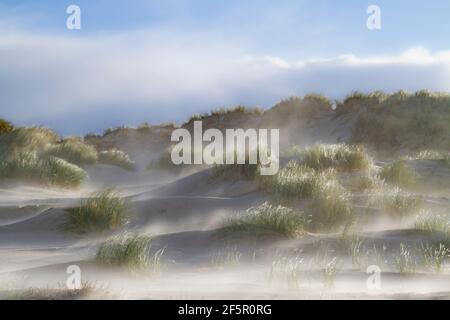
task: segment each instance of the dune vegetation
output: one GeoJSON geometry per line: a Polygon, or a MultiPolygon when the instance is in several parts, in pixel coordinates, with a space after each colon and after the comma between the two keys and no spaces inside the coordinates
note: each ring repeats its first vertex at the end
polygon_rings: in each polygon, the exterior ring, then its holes
{"type": "Polygon", "coordinates": [[[401,150],[419,150],[425,148],[440,150],[450,150],[450,114],[448,110],[450,103],[450,94],[434,93],[423,90],[415,93],[410,93],[403,91],[391,94],[376,92],[368,94],[356,92],[347,97],[342,103],[338,103],[336,109],[337,115],[356,115],[356,121],[353,128],[352,139],[353,143],[365,143],[382,150],[394,151],[401,150]]]}
{"type": "Polygon", "coordinates": [[[10,131],[15,127],[9,122],[4,119],[0,118],[0,134],[10,131]]]}
{"type": "Polygon", "coordinates": [[[305,226],[306,222],[302,214],[292,209],[286,207],[273,205],[265,203],[257,207],[251,208],[245,212],[226,220],[221,231],[226,234],[234,234],[238,233],[243,234],[257,235],[269,231],[290,238],[302,235],[305,231],[305,226]]]}
{"type": "Polygon", "coordinates": [[[116,166],[128,171],[135,171],[136,169],[135,163],[133,162],[127,154],[122,151],[115,149],[110,149],[112,150],[102,151],[98,154],[98,159],[99,163],[116,166]]]}
{"type": "MultiPolygon", "coordinates": [[[[83,167],[97,163],[99,159],[98,151],[92,146],[85,143],[82,139],[75,137],[70,137],[62,139],[52,130],[41,127],[26,127],[14,128],[6,122],[2,123],[2,129],[0,136],[0,179],[18,180],[35,184],[73,188],[78,187],[89,177],[83,167]]],[[[101,160],[110,164],[131,170],[134,165],[125,153],[116,150],[106,155],[101,154],[101,160]]]]}
{"type": "Polygon", "coordinates": [[[365,170],[369,168],[370,164],[370,159],[363,147],[359,146],[351,146],[343,144],[330,145],[318,144],[301,151],[299,155],[304,165],[317,170],[321,170],[331,168],[342,171],[361,170],[365,170]]]}
{"type": "Polygon", "coordinates": [[[78,166],[91,165],[96,163],[98,159],[97,150],[93,147],[84,143],[81,139],[77,138],[68,138],[58,143],[50,146],[46,152],[46,154],[63,159],[78,166]]]}
{"type": "Polygon", "coordinates": [[[431,233],[442,233],[447,236],[450,241],[450,214],[440,213],[435,213],[425,212],[420,214],[416,217],[415,225],[415,229],[431,233]]]}
{"type": "Polygon", "coordinates": [[[104,231],[114,229],[123,225],[126,219],[127,209],[124,200],[119,196],[115,190],[110,188],[93,193],[89,198],[82,200],[79,207],[68,209],[69,215],[69,219],[66,227],[71,230],[82,232],[104,231]]]}
{"type": "Polygon", "coordinates": [[[86,179],[87,175],[84,170],[76,165],[47,153],[47,150],[58,141],[58,137],[50,129],[36,127],[30,128],[16,128],[2,134],[0,134],[0,148],[3,152],[0,155],[0,179],[16,179],[34,183],[49,185],[57,185],[67,187],[77,187],[86,179]]]}
{"type": "Polygon", "coordinates": [[[292,201],[308,198],[312,197],[315,193],[320,193],[328,182],[336,178],[336,174],[334,170],[317,171],[295,161],[290,161],[285,167],[279,170],[278,174],[271,177],[263,177],[264,189],[269,191],[277,201],[284,203],[288,203],[292,201]]]}
{"type": "Polygon", "coordinates": [[[194,121],[200,121],[208,118],[215,117],[225,116],[235,114],[257,115],[261,115],[264,114],[264,110],[259,108],[250,108],[243,106],[235,106],[237,107],[227,108],[219,108],[212,111],[208,113],[198,114],[193,115],[189,118],[188,123],[190,123],[194,121]]]}
{"type": "Polygon", "coordinates": [[[381,178],[387,182],[403,188],[409,188],[413,187],[416,183],[417,176],[411,168],[406,165],[404,161],[397,161],[387,166],[382,169],[380,174],[381,178]]]}
{"type": "Polygon", "coordinates": [[[161,258],[164,253],[164,249],[161,249],[152,254],[150,253],[151,247],[151,238],[149,237],[129,234],[125,234],[114,238],[101,244],[97,252],[96,259],[99,263],[111,266],[124,267],[130,270],[144,270],[156,273],[161,270],[161,258]]]}
{"type": "Polygon", "coordinates": [[[389,188],[384,191],[383,196],[383,203],[385,211],[392,216],[402,218],[403,216],[418,212],[421,207],[423,203],[422,199],[421,199],[401,190],[402,189],[396,188],[389,188]]]}
{"type": "Polygon", "coordinates": [[[307,208],[306,212],[308,219],[308,228],[312,231],[329,232],[336,231],[343,227],[345,227],[352,223],[354,218],[354,214],[353,209],[343,188],[338,183],[329,183],[319,192],[315,193],[312,201],[307,208]]]}

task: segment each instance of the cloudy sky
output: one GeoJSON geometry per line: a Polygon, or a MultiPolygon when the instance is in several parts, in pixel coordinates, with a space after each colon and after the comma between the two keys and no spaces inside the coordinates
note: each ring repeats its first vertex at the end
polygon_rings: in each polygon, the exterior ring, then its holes
{"type": "Polygon", "coordinates": [[[62,134],[79,134],[87,132],[100,132],[107,127],[119,125],[137,125],[143,122],[155,123],[173,121],[181,123],[193,113],[204,112],[218,107],[240,105],[269,107],[281,99],[310,92],[322,93],[333,98],[341,98],[355,90],[367,91],[382,90],[389,92],[404,89],[412,91],[424,88],[440,91],[450,91],[450,2],[446,0],[427,1],[409,0],[294,0],[275,1],[259,0],[70,0],[0,0],[0,116],[20,125],[38,124],[52,127],[62,134]],[[373,3],[381,8],[381,30],[369,30],[366,25],[367,7],[373,3]],[[75,4],[81,8],[81,30],[67,30],[67,6],[75,4]]]}

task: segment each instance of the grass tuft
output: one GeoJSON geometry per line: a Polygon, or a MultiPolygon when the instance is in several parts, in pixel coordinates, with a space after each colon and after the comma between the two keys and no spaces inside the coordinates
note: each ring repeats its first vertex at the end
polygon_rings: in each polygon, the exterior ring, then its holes
{"type": "Polygon", "coordinates": [[[264,188],[271,192],[274,196],[276,200],[282,203],[288,203],[294,200],[308,198],[312,197],[315,193],[319,193],[329,181],[335,179],[335,172],[332,170],[327,170],[322,172],[318,172],[295,161],[290,161],[284,168],[280,169],[277,175],[264,178],[263,183],[264,188]]]}
{"type": "Polygon", "coordinates": [[[408,214],[415,213],[421,208],[422,204],[422,200],[415,197],[414,196],[404,192],[397,188],[393,188],[384,192],[383,201],[384,207],[387,212],[394,217],[398,217],[401,218],[408,214]]]}
{"type": "Polygon", "coordinates": [[[76,138],[69,138],[64,140],[60,143],[52,146],[47,150],[46,154],[53,156],[63,159],[69,162],[80,166],[93,164],[96,163],[98,158],[96,149],[93,147],[76,138]]]}
{"type": "Polygon", "coordinates": [[[283,236],[291,238],[301,235],[304,233],[305,220],[301,213],[296,212],[292,209],[281,206],[276,206],[265,203],[261,205],[261,206],[249,209],[244,213],[232,218],[228,219],[225,223],[221,231],[228,233],[236,233],[236,232],[256,235],[260,232],[267,231],[272,231],[283,236]]]}
{"type": "Polygon", "coordinates": [[[392,164],[383,168],[380,174],[381,178],[382,178],[387,182],[395,185],[400,187],[407,188],[413,187],[416,183],[416,173],[403,162],[405,161],[397,161],[392,164]]]}
{"type": "Polygon", "coordinates": [[[93,194],[87,199],[82,201],[79,207],[68,210],[69,216],[68,228],[74,230],[84,232],[108,230],[116,228],[120,226],[125,222],[126,208],[124,200],[119,197],[114,189],[106,189],[93,194]]]}
{"type": "Polygon", "coordinates": [[[302,152],[303,164],[311,168],[318,170],[322,170],[330,168],[334,168],[340,171],[365,170],[370,167],[370,159],[363,147],[359,146],[350,146],[343,144],[338,144],[334,145],[317,145],[307,148],[302,152]]]}
{"type": "Polygon", "coordinates": [[[450,235],[450,214],[428,213],[424,213],[417,216],[414,226],[416,230],[419,230],[431,233],[442,233],[450,235]]]}
{"type": "Polygon", "coordinates": [[[404,243],[400,243],[400,248],[398,254],[394,257],[394,261],[397,268],[397,271],[402,274],[412,274],[416,272],[417,262],[414,254],[404,243]]]}
{"type": "Polygon", "coordinates": [[[429,270],[436,271],[434,272],[440,273],[442,269],[442,265],[445,259],[449,258],[450,254],[450,249],[446,248],[444,244],[440,243],[438,247],[434,247],[429,245],[422,245],[422,256],[425,267],[429,270]]]}
{"type": "Polygon", "coordinates": [[[7,179],[17,179],[29,182],[47,185],[56,185],[66,187],[77,187],[88,177],[85,171],[77,166],[59,158],[53,157],[40,158],[35,152],[20,152],[6,155],[4,158],[0,157],[0,178],[7,179]]]}
{"type": "Polygon", "coordinates": [[[98,157],[99,162],[104,164],[111,165],[119,167],[128,171],[135,171],[136,169],[135,163],[131,160],[129,156],[124,152],[116,149],[111,149],[113,150],[103,151],[99,153],[99,159],[98,157]]]}
{"type": "Polygon", "coordinates": [[[110,266],[125,267],[130,270],[142,270],[146,269],[155,272],[159,272],[161,268],[161,258],[164,252],[163,248],[152,255],[150,255],[151,243],[151,238],[149,237],[134,235],[123,235],[103,243],[98,250],[96,260],[99,262],[110,266]]]}
{"type": "Polygon", "coordinates": [[[354,218],[353,212],[346,195],[342,187],[335,183],[329,183],[322,191],[315,194],[311,203],[306,210],[308,217],[308,224],[310,229],[314,231],[330,232],[335,231],[342,227],[350,224],[354,218]]]}

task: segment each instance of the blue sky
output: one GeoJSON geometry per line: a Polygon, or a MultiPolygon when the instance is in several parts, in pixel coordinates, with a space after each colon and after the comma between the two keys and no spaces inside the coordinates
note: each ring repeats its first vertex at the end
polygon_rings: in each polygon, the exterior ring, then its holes
{"type": "Polygon", "coordinates": [[[235,104],[269,107],[280,99],[313,91],[339,98],[353,90],[415,90],[421,88],[442,91],[450,91],[450,18],[450,1],[430,1],[380,0],[315,1],[219,0],[168,0],[164,1],[74,0],[70,1],[46,0],[0,0],[0,71],[0,116],[22,125],[39,124],[49,126],[64,134],[79,134],[88,131],[100,132],[106,127],[117,125],[136,125],[142,122],[183,121],[192,113],[235,104]],[[69,31],[66,27],[66,9],[71,3],[81,7],[81,30],[69,31]],[[382,29],[375,31],[367,30],[367,7],[372,4],[381,7],[382,29]]]}

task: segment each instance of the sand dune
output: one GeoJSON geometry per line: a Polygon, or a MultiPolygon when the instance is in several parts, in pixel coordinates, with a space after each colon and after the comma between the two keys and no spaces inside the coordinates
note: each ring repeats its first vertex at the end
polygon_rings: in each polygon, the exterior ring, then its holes
{"type": "MultiPolygon", "coordinates": [[[[124,196],[130,208],[130,217],[124,229],[113,232],[88,236],[64,231],[61,227],[67,217],[65,209],[73,206],[79,198],[86,195],[87,189],[75,194],[43,189],[21,188],[4,190],[0,206],[0,286],[24,290],[29,287],[58,287],[67,280],[66,268],[73,264],[80,265],[85,282],[95,283],[96,288],[86,297],[143,298],[282,298],[290,299],[339,298],[447,298],[450,294],[446,274],[434,275],[419,273],[406,276],[393,271],[383,273],[383,292],[368,293],[366,286],[367,275],[351,266],[340,244],[340,235],[310,234],[298,240],[287,240],[272,236],[254,239],[226,238],[218,231],[224,219],[237,212],[262,203],[267,199],[248,182],[242,181],[215,182],[209,179],[211,171],[207,170],[174,180],[172,176],[152,184],[149,178],[130,184],[130,180],[117,178],[117,186],[124,196]],[[151,252],[164,248],[164,270],[158,275],[142,275],[100,266],[93,261],[100,242],[124,231],[138,231],[153,236],[151,252]],[[273,263],[279,256],[296,257],[300,252],[304,260],[302,274],[294,289],[285,278],[271,279],[273,263]],[[314,264],[310,262],[319,259],[317,253],[323,247],[341,257],[341,270],[334,275],[333,289],[325,289],[323,275],[332,256],[326,257],[314,264]]],[[[409,230],[392,230],[361,233],[360,238],[368,248],[379,243],[395,249],[402,243],[418,246],[428,235],[409,230]]],[[[3,290],[1,294],[6,297],[11,294],[11,290],[3,290]]],[[[437,202],[446,201],[438,197],[437,202]]],[[[440,235],[434,235],[438,242],[440,235]]]]}

